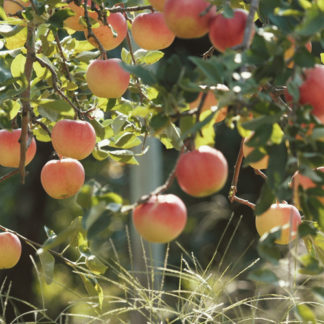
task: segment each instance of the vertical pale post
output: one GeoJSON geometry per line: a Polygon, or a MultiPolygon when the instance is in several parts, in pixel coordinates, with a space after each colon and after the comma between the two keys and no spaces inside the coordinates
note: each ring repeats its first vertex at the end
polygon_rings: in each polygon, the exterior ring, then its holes
{"type": "MultiPolygon", "coordinates": [[[[149,151],[143,156],[138,158],[139,165],[131,167],[130,173],[130,178],[131,198],[132,202],[137,201],[140,197],[149,193],[162,184],[162,148],[160,142],[153,138],[147,139],[147,145],[149,145],[149,151]]],[[[133,258],[134,270],[143,286],[153,288],[157,288],[160,280],[158,276],[155,276],[155,287],[152,287],[152,283],[146,280],[152,276],[147,274],[147,272],[146,265],[153,266],[155,267],[163,265],[163,258],[164,244],[149,243],[143,240],[145,252],[147,260],[146,264],[144,258],[141,240],[134,227],[131,223],[131,239],[133,258]],[[153,260],[149,260],[151,256],[153,260]]],[[[134,312],[131,317],[131,323],[133,324],[144,323],[142,315],[138,313],[134,312]]]]}

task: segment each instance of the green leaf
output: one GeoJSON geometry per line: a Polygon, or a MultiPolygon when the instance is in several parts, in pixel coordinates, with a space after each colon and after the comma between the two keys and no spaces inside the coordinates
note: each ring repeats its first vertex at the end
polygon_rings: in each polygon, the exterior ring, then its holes
{"type": "Polygon", "coordinates": [[[61,10],[54,12],[54,14],[48,19],[48,23],[51,27],[52,28],[54,27],[59,28],[63,28],[64,24],[64,20],[70,17],[75,15],[75,13],[70,9],[61,9],[61,10]]]}
{"type": "Polygon", "coordinates": [[[278,278],[271,270],[267,269],[258,269],[249,273],[248,278],[249,279],[254,281],[258,281],[268,283],[273,283],[271,284],[278,282],[279,279],[278,278]]]}
{"type": "Polygon", "coordinates": [[[276,240],[280,238],[281,232],[280,228],[279,230],[272,231],[268,233],[265,233],[260,239],[258,243],[257,249],[260,256],[273,264],[277,265],[281,256],[280,250],[278,246],[275,243],[276,240]]]}
{"type": "Polygon", "coordinates": [[[317,322],[316,318],[313,312],[310,307],[309,307],[305,304],[300,304],[296,306],[296,315],[301,319],[303,323],[312,323],[316,324],[317,322]]]}
{"type": "Polygon", "coordinates": [[[103,264],[95,255],[91,255],[87,257],[85,262],[89,270],[93,273],[98,275],[103,274],[105,273],[108,268],[105,264],[103,264]]]}
{"type": "Polygon", "coordinates": [[[135,75],[141,79],[144,84],[151,85],[157,84],[157,80],[155,74],[143,66],[141,65],[129,65],[125,63],[122,62],[121,64],[124,69],[129,72],[135,75]]]}
{"type": "MultiPolygon", "coordinates": [[[[99,309],[103,308],[102,307],[104,296],[102,288],[97,281],[93,276],[88,276],[81,274],[80,275],[82,281],[86,290],[90,297],[91,296],[98,297],[98,303],[97,308],[99,309]]],[[[94,306],[96,306],[95,303],[94,306]]]]}
{"type": "Polygon", "coordinates": [[[76,217],[71,223],[68,227],[57,235],[49,238],[45,241],[43,245],[43,249],[46,250],[52,249],[57,246],[65,242],[71,242],[77,236],[78,232],[82,230],[81,223],[81,217],[76,217]]]}
{"type": "Polygon", "coordinates": [[[287,149],[284,142],[283,142],[279,145],[272,145],[268,150],[270,156],[267,171],[268,180],[268,184],[272,189],[273,191],[277,191],[279,186],[281,185],[284,180],[285,176],[286,163],[287,163],[288,156],[287,149]]]}
{"type": "Polygon", "coordinates": [[[137,64],[145,64],[149,65],[153,64],[157,62],[161,59],[163,58],[164,54],[162,51],[156,51],[158,50],[153,51],[149,51],[142,49],[138,49],[134,54],[135,59],[137,64]]]}
{"type": "Polygon", "coordinates": [[[303,238],[309,235],[311,236],[315,236],[317,232],[317,230],[312,224],[307,222],[303,222],[303,223],[299,225],[298,230],[298,236],[301,238],[303,238]]]}
{"type": "Polygon", "coordinates": [[[46,99],[48,100],[44,100],[39,104],[38,108],[38,112],[44,117],[45,117],[51,121],[55,121],[55,122],[59,119],[63,117],[73,117],[74,115],[74,111],[72,107],[67,103],[63,100],[57,99],[59,100],[46,99]]]}
{"type": "Polygon", "coordinates": [[[275,198],[275,196],[271,188],[268,184],[267,181],[263,186],[261,190],[261,193],[256,205],[255,212],[256,215],[260,215],[270,208],[271,204],[274,202],[275,198]]]}
{"type": "Polygon", "coordinates": [[[306,14],[302,23],[296,30],[297,33],[302,36],[311,36],[320,31],[324,28],[324,12],[321,11],[314,6],[312,8],[306,11],[306,14]]]}
{"type": "Polygon", "coordinates": [[[313,256],[309,254],[305,254],[299,258],[300,264],[301,262],[301,267],[299,271],[300,273],[310,275],[317,275],[323,273],[324,269],[324,268],[319,265],[319,261],[313,256]]]}
{"type": "Polygon", "coordinates": [[[39,255],[40,260],[41,264],[42,273],[44,277],[46,282],[48,285],[52,283],[54,274],[55,259],[50,252],[46,251],[48,250],[41,249],[39,255]]]}
{"type": "Polygon", "coordinates": [[[112,159],[115,161],[130,164],[134,164],[138,165],[138,163],[135,157],[135,153],[129,150],[116,150],[114,151],[110,151],[108,152],[111,159],[112,159]]]}
{"type": "Polygon", "coordinates": [[[190,59],[206,76],[211,83],[215,84],[219,83],[223,83],[222,71],[219,68],[216,63],[213,63],[209,60],[205,60],[195,57],[190,57],[190,59]]]}
{"type": "Polygon", "coordinates": [[[24,55],[20,54],[16,56],[12,62],[10,67],[12,76],[15,78],[19,78],[22,76],[24,76],[24,70],[26,61],[26,57],[24,55]]]}
{"type": "Polygon", "coordinates": [[[5,24],[0,24],[0,35],[2,35],[4,37],[10,37],[15,35],[21,31],[24,27],[24,26],[17,25],[13,26],[5,24]]]}
{"type": "Polygon", "coordinates": [[[82,186],[78,193],[76,198],[76,202],[84,209],[86,210],[91,208],[92,204],[92,200],[93,190],[92,186],[86,184],[82,186]]]}

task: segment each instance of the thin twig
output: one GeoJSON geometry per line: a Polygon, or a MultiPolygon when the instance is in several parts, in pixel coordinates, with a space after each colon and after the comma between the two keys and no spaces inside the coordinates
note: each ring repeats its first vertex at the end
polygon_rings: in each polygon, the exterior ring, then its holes
{"type": "Polygon", "coordinates": [[[258,8],[259,4],[259,0],[252,0],[251,3],[249,12],[246,23],[243,40],[241,44],[233,47],[233,49],[240,49],[245,50],[249,48],[252,37],[251,37],[254,31],[254,22],[255,14],[258,8]]]}
{"type": "Polygon", "coordinates": [[[15,175],[19,173],[19,169],[16,169],[0,177],[0,183],[15,175]]]}
{"type": "Polygon", "coordinates": [[[231,184],[230,192],[228,197],[231,203],[234,201],[234,198],[237,192],[237,187],[240,170],[243,159],[243,147],[244,139],[242,139],[241,142],[239,151],[236,162],[234,166],[234,172],[231,184]]]}
{"type": "Polygon", "coordinates": [[[84,113],[68,98],[58,86],[58,78],[56,72],[52,67],[52,66],[42,59],[36,56],[35,55],[35,60],[39,62],[41,65],[42,66],[46,68],[51,72],[52,78],[53,87],[56,92],[75,110],[75,112],[81,115],[84,113]]]}
{"type": "Polygon", "coordinates": [[[233,197],[233,201],[235,201],[239,203],[247,206],[254,210],[256,205],[253,203],[249,202],[249,201],[238,197],[234,195],[233,197]]]}
{"type": "Polygon", "coordinates": [[[67,63],[66,58],[63,51],[59,37],[57,33],[55,33],[55,39],[59,52],[60,55],[62,59],[62,63],[63,69],[68,80],[71,81],[72,81],[72,78],[70,73],[69,70],[67,63]]]}
{"type": "Polygon", "coordinates": [[[97,37],[93,32],[91,26],[90,20],[88,15],[87,0],[84,0],[83,6],[84,8],[84,15],[87,26],[87,30],[88,34],[87,36],[88,40],[91,36],[94,39],[98,46],[102,57],[104,59],[108,58],[107,57],[106,52],[103,46],[97,37]]]}
{"type": "Polygon", "coordinates": [[[258,169],[254,169],[254,172],[258,175],[260,175],[263,179],[267,179],[267,177],[262,171],[258,169]]]}

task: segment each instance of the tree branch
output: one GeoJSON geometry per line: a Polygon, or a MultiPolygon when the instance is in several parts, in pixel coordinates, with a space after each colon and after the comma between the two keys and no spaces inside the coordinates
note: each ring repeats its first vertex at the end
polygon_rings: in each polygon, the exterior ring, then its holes
{"type": "Polygon", "coordinates": [[[0,183],[15,175],[19,173],[19,169],[16,169],[0,177],[0,183]]]}
{"type": "Polygon", "coordinates": [[[35,40],[34,38],[35,28],[31,22],[27,28],[27,40],[25,46],[27,51],[26,60],[24,71],[27,83],[26,90],[22,94],[21,98],[22,102],[22,119],[21,126],[20,147],[20,153],[19,170],[21,177],[21,181],[24,185],[25,181],[25,170],[26,156],[26,152],[28,148],[29,134],[28,123],[29,123],[31,107],[30,104],[30,100],[31,80],[32,76],[33,66],[35,55],[35,40]]]}

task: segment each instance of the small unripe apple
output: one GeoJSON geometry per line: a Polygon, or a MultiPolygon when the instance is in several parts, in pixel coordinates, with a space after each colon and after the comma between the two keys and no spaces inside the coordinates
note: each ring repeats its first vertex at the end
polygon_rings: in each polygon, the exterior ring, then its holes
{"type": "Polygon", "coordinates": [[[198,38],[204,36],[208,31],[208,25],[210,20],[216,13],[216,7],[214,6],[206,12],[207,8],[211,5],[208,1],[202,0],[166,0],[164,7],[164,15],[166,22],[168,26],[174,33],[177,37],[190,39],[191,38],[198,38]]]}
{"type": "Polygon", "coordinates": [[[181,155],[177,163],[175,172],[178,183],[182,190],[188,194],[195,197],[204,197],[212,194],[222,189],[226,182],[228,174],[228,166],[227,161],[221,151],[211,147],[203,145],[199,147],[199,148],[181,155]]]}
{"type": "MultiPolygon", "coordinates": [[[[19,140],[21,135],[21,129],[16,129],[11,131],[7,130],[0,130],[0,165],[5,166],[3,167],[17,168],[19,167],[20,157],[20,144],[19,140]]],[[[31,142],[26,152],[26,158],[25,165],[28,165],[34,157],[36,152],[36,142],[34,138],[32,138],[31,142]]]]}
{"type": "Polygon", "coordinates": [[[65,119],[57,122],[53,128],[51,136],[53,146],[55,150],[59,155],[76,159],[81,160],[85,158],[90,155],[94,148],[96,143],[96,134],[94,129],[90,123],[86,121],[65,119]]]}
{"type": "Polygon", "coordinates": [[[172,194],[161,195],[151,196],[148,201],[139,205],[134,209],[132,217],[134,225],[139,234],[147,241],[157,243],[165,243],[173,240],[180,235],[186,225],[187,217],[187,213],[186,206],[180,198],[172,194]]]}
{"type": "MultiPolygon", "coordinates": [[[[269,157],[270,156],[266,155],[258,161],[250,163],[248,164],[255,169],[267,169],[269,161],[269,157]]],[[[247,144],[250,138],[251,137],[248,137],[244,139],[243,148],[243,156],[246,158],[249,154],[253,152],[255,148],[253,147],[248,146],[247,144]]]]}
{"type": "Polygon", "coordinates": [[[8,269],[14,267],[18,262],[20,258],[22,249],[20,240],[19,239],[15,234],[8,232],[2,232],[4,233],[0,233],[0,269],[8,269]]]}
{"type": "Polygon", "coordinates": [[[165,0],[149,0],[149,2],[155,10],[162,11],[164,10],[165,0]]]}
{"type": "Polygon", "coordinates": [[[72,196],[76,194],[84,183],[85,178],[85,174],[84,169],[82,165],[78,160],[70,158],[65,158],[58,160],[51,160],[46,163],[43,167],[41,171],[41,182],[43,187],[47,194],[53,198],[58,199],[64,199],[72,196]]]}
{"type": "MultiPolygon", "coordinates": [[[[235,47],[233,46],[240,45],[243,41],[245,28],[248,15],[246,11],[239,9],[234,9],[234,16],[230,18],[225,18],[222,14],[218,14],[211,19],[209,27],[209,37],[211,42],[215,48],[221,52],[223,52],[228,48],[235,47]]],[[[252,37],[254,33],[254,29],[253,28],[252,37]]]]}
{"type": "Polygon", "coordinates": [[[29,1],[15,0],[16,1],[8,0],[4,0],[3,3],[3,8],[7,16],[12,16],[14,15],[19,11],[23,10],[30,5],[30,3],[29,1]]]}
{"type": "MultiPolygon", "coordinates": [[[[301,209],[299,198],[298,189],[299,185],[300,186],[305,190],[316,187],[316,183],[315,183],[308,177],[298,172],[296,172],[293,177],[292,181],[293,185],[293,194],[294,202],[297,207],[297,208],[301,209]]],[[[324,196],[317,196],[318,200],[323,204],[324,204],[324,196]]],[[[320,167],[316,169],[317,171],[324,172],[324,167],[320,167]]],[[[322,186],[323,191],[324,190],[324,186],[322,186]]]]}
{"type": "Polygon", "coordinates": [[[89,66],[86,75],[88,86],[92,93],[98,97],[107,98],[118,98],[122,96],[127,89],[129,84],[130,78],[130,74],[122,68],[120,59],[112,58],[114,59],[100,60],[98,59],[93,61],[89,66]]]}
{"type": "MultiPolygon", "coordinates": [[[[100,26],[96,28],[92,28],[92,31],[101,43],[105,50],[111,50],[115,48],[120,45],[122,41],[126,38],[127,32],[127,23],[125,17],[120,13],[111,13],[107,18],[108,26],[100,22],[100,26]]],[[[98,45],[96,41],[92,37],[88,38],[88,32],[89,31],[85,30],[85,35],[88,40],[93,46],[97,47],[98,45]]]]}
{"type": "MultiPolygon", "coordinates": [[[[203,105],[201,109],[201,112],[211,109],[213,106],[217,106],[218,102],[215,96],[213,91],[209,90],[206,97],[203,105]]],[[[215,123],[219,122],[225,119],[227,115],[227,107],[222,107],[222,108],[218,110],[214,117],[215,123]]],[[[193,109],[198,108],[202,97],[202,92],[198,95],[197,99],[189,104],[190,109],[193,109]]]]}
{"type": "Polygon", "coordinates": [[[158,50],[166,48],[170,46],[174,40],[175,36],[173,32],[169,29],[165,22],[163,14],[159,12],[155,12],[153,13],[143,13],[136,16],[133,22],[132,27],[132,34],[135,41],[141,48],[148,50],[158,50]]]}
{"type": "Polygon", "coordinates": [[[298,210],[295,206],[288,204],[282,204],[276,203],[271,205],[271,207],[262,214],[256,217],[256,229],[260,236],[261,236],[265,233],[269,232],[276,227],[282,227],[281,232],[280,238],[275,241],[278,244],[288,244],[292,240],[296,238],[297,234],[298,227],[301,222],[301,218],[300,214],[298,210]],[[291,226],[289,225],[291,220],[291,226]]]}

